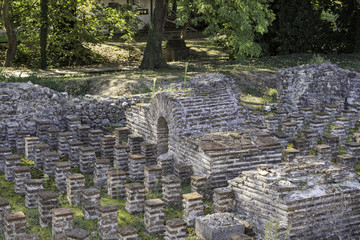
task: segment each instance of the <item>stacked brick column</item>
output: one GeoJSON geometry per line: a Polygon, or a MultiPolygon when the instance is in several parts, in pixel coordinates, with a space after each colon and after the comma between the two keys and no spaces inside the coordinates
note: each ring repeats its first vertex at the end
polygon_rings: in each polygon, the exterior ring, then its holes
{"type": "Polygon", "coordinates": [[[68,130],[74,133],[75,131],[76,133],[77,127],[78,126],[82,125],[81,124],[81,119],[75,116],[68,116],[66,117],[67,119],[67,126],[68,130]]]}
{"type": "Polygon", "coordinates": [[[8,181],[14,181],[15,178],[14,169],[20,166],[21,164],[21,159],[19,155],[8,155],[6,156],[5,157],[5,179],[8,181]]]}
{"type": "Polygon", "coordinates": [[[4,223],[5,227],[4,231],[5,239],[7,240],[11,240],[15,239],[19,236],[25,234],[26,234],[26,218],[24,213],[20,211],[18,212],[4,214],[4,223]]]}
{"type": "Polygon", "coordinates": [[[132,213],[138,213],[143,212],[144,208],[146,194],[145,196],[145,188],[143,184],[137,183],[132,183],[130,184],[125,184],[126,194],[127,198],[126,200],[126,204],[125,208],[127,212],[132,213]]]}
{"type": "Polygon", "coordinates": [[[205,196],[207,196],[208,187],[207,180],[206,176],[191,176],[191,192],[197,192],[202,195],[205,196]]]}
{"type": "Polygon", "coordinates": [[[143,181],[144,177],[144,166],[146,166],[146,160],[145,156],[141,155],[129,155],[128,159],[129,169],[129,176],[130,180],[135,181],[143,181]]]}
{"type": "Polygon", "coordinates": [[[95,188],[90,188],[81,191],[82,196],[81,199],[82,211],[83,209],[85,219],[88,220],[96,219],[97,217],[97,213],[96,211],[97,207],[101,205],[101,199],[100,190],[99,190],[95,188]]]}
{"type": "Polygon", "coordinates": [[[5,156],[7,156],[12,155],[12,151],[11,148],[5,147],[1,147],[0,150],[0,172],[5,172],[5,156]]]}
{"type": "Polygon", "coordinates": [[[128,163],[128,158],[130,150],[130,149],[129,145],[124,145],[116,144],[114,147],[114,168],[117,169],[125,171],[128,171],[129,168],[128,163]]]}
{"type": "Polygon", "coordinates": [[[138,238],[138,233],[137,229],[132,226],[126,226],[128,227],[118,228],[118,239],[121,240],[137,240],[138,238]]]}
{"type": "Polygon", "coordinates": [[[339,151],[339,137],[335,135],[329,134],[331,135],[324,135],[323,138],[323,143],[327,145],[331,146],[332,152],[332,157],[336,157],[338,155],[339,151]]]}
{"type": "Polygon", "coordinates": [[[104,134],[102,130],[90,130],[89,133],[89,145],[93,147],[94,148],[96,153],[100,153],[101,151],[101,146],[100,141],[104,134]]]}
{"type": "Polygon", "coordinates": [[[309,148],[310,150],[309,144],[310,144],[308,140],[304,138],[299,138],[301,139],[295,139],[294,142],[294,148],[300,151],[300,155],[308,155],[309,153],[309,148]]]}
{"type": "Polygon", "coordinates": [[[314,131],[317,131],[317,137],[321,137],[323,135],[323,131],[325,128],[325,123],[323,121],[317,120],[311,120],[309,121],[310,129],[316,130],[314,131]]]}
{"type": "Polygon", "coordinates": [[[297,156],[300,154],[300,151],[296,149],[284,149],[282,152],[282,161],[287,162],[292,162],[295,158],[297,156]]]}
{"type": "Polygon", "coordinates": [[[233,210],[234,206],[234,192],[229,188],[218,188],[214,189],[213,199],[214,211],[217,212],[229,212],[233,210]]]}
{"type": "Polygon", "coordinates": [[[183,218],[185,222],[186,222],[188,226],[194,226],[195,222],[195,218],[204,215],[203,208],[203,202],[202,198],[204,198],[199,193],[193,192],[194,193],[185,194],[181,195],[183,196],[182,204],[183,208],[183,218]]]}
{"type": "Polygon", "coordinates": [[[0,231],[1,233],[4,232],[4,218],[5,214],[7,214],[11,212],[11,207],[9,201],[6,199],[0,199],[0,231]]]}
{"type": "Polygon", "coordinates": [[[46,191],[38,193],[38,206],[39,218],[40,226],[43,227],[50,226],[52,222],[52,215],[51,210],[57,208],[59,204],[58,197],[60,196],[56,193],[51,191],[44,192],[46,191]]]}
{"type": "Polygon", "coordinates": [[[145,176],[144,182],[145,188],[147,192],[150,191],[160,191],[161,189],[161,188],[162,168],[160,166],[156,165],[153,165],[149,166],[145,166],[144,169],[144,178],[145,176]]]}
{"type": "Polygon", "coordinates": [[[145,208],[144,221],[145,227],[148,233],[151,234],[158,234],[162,232],[163,232],[164,228],[165,212],[164,214],[164,202],[160,199],[153,199],[145,201],[145,208]]]}
{"type": "Polygon", "coordinates": [[[57,152],[45,152],[43,153],[44,165],[43,169],[44,174],[46,174],[50,177],[55,177],[55,164],[60,160],[57,152]]]}
{"type": "Polygon", "coordinates": [[[123,198],[126,196],[125,189],[126,177],[126,173],[120,170],[115,170],[113,171],[109,171],[108,174],[108,178],[107,182],[108,188],[108,194],[110,198],[117,199],[123,198]]]}
{"type": "Polygon", "coordinates": [[[181,219],[177,218],[169,220],[166,223],[165,230],[165,234],[164,240],[182,240],[186,238],[187,236],[187,229],[185,221],[181,219]]]}
{"type": "Polygon", "coordinates": [[[86,230],[76,228],[74,229],[73,229],[66,231],[66,240],[90,240],[90,238],[91,232],[86,231],[86,230]]]}
{"type": "Polygon", "coordinates": [[[73,140],[73,136],[72,132],[60,132],[58,135],[58,152],[60,157],[62,157],[69,156],[70,150],[70,148],[69,143],[73,140]]]}
{"type": "Polygon", "coordinates": [[[33,209],[38,207],[38,198],[37,196],[39,192],[43,191],[44,187],[43,186],[43,179],[28,179],[25,184],[26,184],[25,189],[25,206],[28,208],[33,209]]]}
{"type": "Polygon", "coordinates": [[[17,122],[9,122],[7,123],[6,124],[6,139],[8,143],[11,147],[15,147],[16,145],[16,141],[17,137],[16,132],[19,130],[20,126],[17,122]]]}
{"type": "Polygon", "coordinates": [[[79,126],[77,126],[76,130],[77,130],[76,134],[77,140],[81,141],[86,147],[87,144],[88,146],[90,141],[89,138],[89,134],[90,128],[89,126],[81,125],[79,126]]]}
{"type": "Polygon", "coordinates": [[[79,204],[81,195],[80,196],[80,191],[85,188],[85,179],[84,175],[80,174],[72,174],[68,175],[66,180],[67,182],[67,199],[70,204],[79,204]]]}
{"type": "Polygon", "coordinates": [[[28,160],[35,161],[35,145],[39,143],[40,139],[37,137],[27,137],[23,140],[25,140],[25,158],[28,160]]]}
{"type": "Polygon", "coordinates": [[[335,126],[331,126],[331,134],[335,135],[339,137],[339,142],[340,146],[344,146],[346,141],[346,132],[344,126],[336,125],[335,126]]]}
{"type": "Polygon", "coordinates": [[[189,183],[192,173],[192,166],[190,164],[182,163],[176,163],[174,167],[174,172],[176,177],[178,177],[181,181],[183,183],[189,183]]]}
{"type": "Polygon", "coordinates": [[[31,178],[30,168],[26,166],[21,166],[23,167],[18,167],[14,169],[14,174],[15,178],[14,185],[14,189],[15,193],[20,194],[24,194],[25,192],[25,182],[29,179],[31,178]]]}
{"type": "Polygon", "coordinates": [[[344,117],[340,117],[336,118],[335,124],[338,125],[342,126],[344,127],[346,132],[348,132],[351,127],[351,123],[349,119],[344,117]]]}
{"type": "Polygon", "coordinates": [[[115,239],[117,239],[118,218],[118,214],[117,210],[118,210],[115,206],[111,205],[107,205],[103,206],[99,206],[97,209],[98,211],[98,221],[97,226],[98,224],[98,230],[100,238],[104,240],[115,239]]]}
{"type": "Polygon", "coordinates": [[[141,154],[141,142],[143,142],[143,138],[134,134],[132,134],[128,136],[128,143],[130,147],[130,153],[133,154],[141,154]]]}
{"type": "Polygon", "coordinates": [[[145,141],[140,144],[141,146],[141,155],[144,155],[146,159],[147,163],[146,165],[156,165],[157,162],[156,161],[157,148],[156,144],[153,144],[146,141],[145,141]]]}
{"type": "Polygon", "coordinates": [[[73,211],[69,208],[57,208],[52,210],[52,240],[62,240],[66,239],[66,233],[69,229],[73,229],[74,222],[73,221],[73,211]]]}
{"type": "Polygon", "coordinates": [[[130,132],[129,128],[125,127],[121,127],[123,128],[115,128],[114,131],[115,138],[117,146],[118,145],[120,145],[124,143],[122,142],[126,142],[128,141],[128,137],[130,133],[130,132]]]}
{"type": "Polygon", "coordinates": [[[302,108],[298,109],[300,110],[300,115],[304,117],[304,122],[307,124],[310,120],[313,114],[313,109],[311,108],[302,108]]]}
{"type": "Polygon", "coordinates": [[[92,147],[81,147],[80,150],[80,172],[84,174],[89,174],[94,172],[94,166],[96,158],[96,156],[95,149],[92,147]]]}
{"type": "Polygon", "coordinates": [[[274,132],[278,131],[278,127],[279,127],[278,123],[278,119],[273,117],[266,117],[264,120],[265,125],[266,129],[270,132],[274,132]]]}
{"type": "Polygon", "coordinates": [[[30,137],[30,132],[28,131],[17,131],[16,144],[16,148],[18,153],[20,154],[24,154],[25,152],[25,139],[26,137],[30,137]]]}
{"type": "Polygon", "coordinates": [[[51,127],[53,128],[48,129],[47,134],[47,139],[46,141],[48,145],[49,145],[52,150],[56,150],[57,149],[59,144],[58,144],[60,129],[56,127],[51,127]]]}
{"type": "Polygon", "coordinates": [[[166,205],[176,205],[181,203],[181,181],[179,178],[175,177],[171,177],[167,178],[162,178],[161,181],[162,185],[162,189],[163,199],[166,205]]]}
{"type": "Polygon", "coordinates": [[[354,167],[356,163],[356,159],[355,156],[354,156],[350,154],[341,154],[343,155],[338,155],[336,159],[337,159],[337,163],[341,163],[346,165],[352,168],[354,167]]]}
{"type": "Polygon", "coordinates": [[[311,129],[307,129],[302,131],[304,135],[304,136],[309,142],[309,148],[312,149],[314,148],[318,139],[318,132],[315,130],[311,129]]]}
{"type": "Polygon", "coordinates": [[[332,158],[332,151],[331,146],[323,144],[319,144],[321,145],[316,145],[315,147],[315,151],[317,155],[322,156],[320,157],[324,160],[328,160],[329,162],[332,158]]]}
{"type": "Polygon", "coordinates": [[[346,152],[350,154],[354,155],[357,162],[360,160],[360,143],[352,142],[348,143],[346,143],[345,146],[346,152]]]}
{"type": "Polygon", "coordinates": [[[289,136],[294,137],[296,136],[297,130],[297,124],[292,122],[286,122],[282,124],[282,131],[289,136]]]}
{"type": "Polygon", "coordinates": [[[94,182],[96,186],[106,187],[107,185],[107,179],[108,173],[111,169],[110,162],[108,159],[96,159],[95,165],[94,182]]]}
{"type": "Polygon", "coordinates": [[[111,135],[104,135],[106,136],[102,137],[100,141],[101,145],[101,158],[106,158],[110,160],[112,163],[114,160],[114,152],[115,140],[115,136],[111,135]]]}
{"type": "Polygon", "coordinates": [[[161,166],[163,171],[163,175],[172,174],[174,171],[174,167],[173,169],[174,163],[173,156],[170,154],[166,154],[168,153],[160,155],[157,159],[157,165],[161,166]]]}
{"type": "Polygon", "coordinates": [[[44,153],[50,151],[50,146],[47,144],[42,144],[40,143],[35,145],[35,167],[39,169],[42,168],[43,168],[44,162],[44,153]]]}
{"type": "Polygon", "coordinates": [[[79,166],[80,149],[83,145],[84,144],[80,141],[72,141],[70,142],[69,143],[69,159],[72,166],[79,166]]]}
{"type": "Polygon", "coordinates": [[[39,137],[40,141],[44,142],[46,141],[47,133],[48,129],[51,127],[51,122],[50,122],[46,120],[40,120],[37,122],[37,126],[36,133],[37,137],[39,137]]]}
{"type": "Polygon", "coordinates": [[[66,181],[67,175],[70,175],[71,173],[71,164],[68,162],[58,162],[56,163],[55,164],[55,180],[56,186],[59,192],[63,193],[66,192],[66,181]]]}

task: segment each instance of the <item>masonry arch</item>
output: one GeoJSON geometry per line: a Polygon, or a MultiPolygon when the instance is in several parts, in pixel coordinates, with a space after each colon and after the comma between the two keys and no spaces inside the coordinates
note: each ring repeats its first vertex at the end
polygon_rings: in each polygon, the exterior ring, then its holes
{"type": "Polygon", "coordinates": [[[157,121],[157,151],[158,155],[160,155],[168,152],[169,146],[169,129],[168,124],[165,118],[163,117],[159,117],[157,121]]]}

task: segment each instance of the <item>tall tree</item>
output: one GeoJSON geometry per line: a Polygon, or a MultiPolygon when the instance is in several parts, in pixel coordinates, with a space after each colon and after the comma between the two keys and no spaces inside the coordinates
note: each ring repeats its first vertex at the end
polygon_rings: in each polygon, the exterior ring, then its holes
{"type": "Polygon", "coordinates": [[[48,0],[41,0],[40,3],[41,10],[40,17],[41,24],[40,29],[40,47],[41,61],[40,65],[42,69],[46,69],[47,67],[47,53],[46,48],[47,48],[48,28],[49,23],[48,14],[48,0]]]}
{"type": "Polygon", "coordinates": [[[257,34],[264,34],[267,30],[269,24],[273,21],[275,17],[273,13],[269,8],[269,4],[270,0],[214,0],[210,1],[206,0],[181,0],[178,4],[178,16],[177,23],[182,26],[186,25],[191,15],[192,10],[197,17],[191,20],[195,23],[204,21],[207,25],[204,32],[209,35],[211,40],[229,50],[231,58],[239,60],[246,56],[259,56],[261,52],[261,46],[254,41],[257,34]]]}
{"type": "Polygon", "coordinates": [[[13,27],[11,22],[9,10],[10,0],[3,0],[2,7],[2,21],[6,31],[6,33],[8,40],[8,48],[6,53],[6,57],[4,66],[6,67],[10,67],[13,59],[14,59],[16,52],[16,34],[13,27]]]}
{"type": "Polygon", "coordinates": [[[167,14],[168,6],[168,0],[156,0],[155,3],[154,13],[152,14],[152,18],[150,28],[148,33],[147,42],[143,57],[142,62],[139,68],[142,69],[147,69],[151,70],[163,68],[167,68],[167,64],[162,54],[162,41],[164,29],[165,22],[167,14]]]}

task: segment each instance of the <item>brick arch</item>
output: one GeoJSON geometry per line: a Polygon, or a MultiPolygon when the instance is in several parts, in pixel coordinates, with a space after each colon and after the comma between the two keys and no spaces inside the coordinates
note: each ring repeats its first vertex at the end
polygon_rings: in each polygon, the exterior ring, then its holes
{"type": "Polygon", "coordinates": [[[169,131],[168,124],[165,118],[163,117],[159,117],[157,121],[157,153],[158,155],[163,154],[168,152],[169,146],[169,131]]]}

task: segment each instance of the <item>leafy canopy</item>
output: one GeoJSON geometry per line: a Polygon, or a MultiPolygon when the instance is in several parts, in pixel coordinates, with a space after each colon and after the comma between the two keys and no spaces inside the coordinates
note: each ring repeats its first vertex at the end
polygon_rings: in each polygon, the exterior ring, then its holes
{"type": "Polygon", "coordinates": [[[197,16],[192,20],[194,23],[205,22],[207,26],[204,32],[209,35],[211,40],[219,44],[230,51],[230,56],[239,60],[246,56],[259,56],[261,52],[261,46],[255,42],[255,36],[258,34],[264,34],[267,30],[269,25],[275,18],[275,16],[271,10],[269,10],[269,0],[215,0],[211,1],[201,0],[183,0],[178,2],[177,21],[177,25],[183,25],[188,21],[192,12],[197,16]]]}

